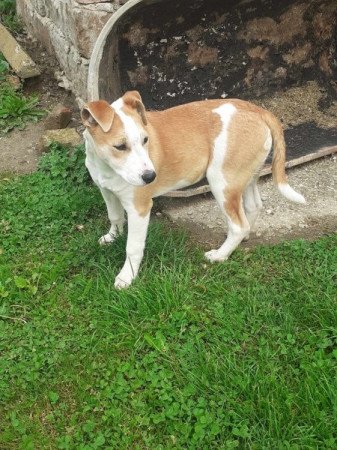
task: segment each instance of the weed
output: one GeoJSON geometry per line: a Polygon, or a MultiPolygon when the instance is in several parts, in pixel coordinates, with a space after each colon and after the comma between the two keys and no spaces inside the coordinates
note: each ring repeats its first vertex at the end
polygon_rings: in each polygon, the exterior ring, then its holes
{"type": "Polygon", "coordinates": [[[44,115],[44,111],[37,108],[38,104],[38,97],[34,95],[27,97],[21,93],[16,91],[11,87],[7,85],[3,85],[0,89],[0,132],[5,133],[16,127],[23,128],[28,121],[36,121],[44,115]]]}
{"type": "MultiPolygon", "coordinates": [[[[14,128],[24,128],[27,122],[31,121],[36,122],[46,113],[38,108],[39,99],[36,95],[25,96],[22,92],[22,89],[16,90],[7,82],[7,76],[10,72],[9,64],[0,52],[0,134],[6,133],[14,128]]],[[[0,0],[0,13],[1,17],[9,17],[11,9],[11,4],[14,2],[0,0]]]]}
{"type": "Polygon", "coordinates": [[[84,149],[84,145],[80,145],[70,150],[67,148],[53,142],[50,147],[48,152],[39,161],[38,170],[49,175],[57,183],[67,183],[74,186],[88,183],[90,179],[84,163],[85,156],[84,149]]]}
{"type": "Polygon", "coordinates": [[[6,78],[6,76],[9,72],[9,65],[5,58],[4,57],[2,53],[0,53],[0,82],[5,80],[6,78]]]}
{"type": "Polygon", "coordinates": [[[4,26],[8,28],[10,31],[18,33],[22,31],[22,25],[16,14],[16,0],[0,0],[0,19],[4,26]]]}
{"type": "MultiPolygon", "coordinates": [[[[37,121],[44,115],[44,111],[38,108],[38,97],[34,95],[28,96],[23,96],[22,89],[16,90],[6,81],[7,76],[10,72],[9,64],[0,52],[0,135],[9,131],[16,127],[23,128],[28,121],[37,121]]],[[[19,31],[20,25],[15,14],[15,0],[0,0],[0,21],[6,26],[13,31],[19,31]]]]}

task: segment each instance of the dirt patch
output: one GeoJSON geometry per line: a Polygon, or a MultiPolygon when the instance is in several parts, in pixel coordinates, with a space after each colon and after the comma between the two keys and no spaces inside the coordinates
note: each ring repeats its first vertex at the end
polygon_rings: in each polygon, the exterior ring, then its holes
{"type": "Polygon", "coordinates": [[[203,67],[208,64],[212,63],[216,63],[218,55],[218,49],[209,47],[201,47],[196,43],[192,42],[188,47],[188,62],[193,65],[203,67]]]}
{"type": "MultiPolygon", "coordinates": [[[[25,80],[23,90],[26,95],[33,94],[37,94],[39,98],[39,107],[48,113],[56,104],[61,103],[72,110],[72,120],[69,126],[79,128],[80,124],[78,107],[76,103],[75,98],[71,92],[59,86],[59,82],[56,78],[55,74],[62,78],[62,73],[55,58],[47,53],[39,43],[30,39],[26,35],[22,34],[17,39],[30,56],[38,65],[41,71],[41,75],[35,78],[25,80]]],[[[40,155],[38,143],[45,129],[43,119],[37,123],[30,123],[22,130],[15,129],[5,135],[0,135],[0,173],[28,173],[36,170],[37,162],[40,155]]]]}
{"type": "MultiPolygon", "coordinates": [[[[264,207],[248,242],[241,244],[247,247],[251,247],[260,244],[271,244],[290,239],[301,238],[310,239],[337,232],[337,199],[336,195],[337,183],[337,156],[329,157],[292,169],[289,173],[289,182],[294,188],[305,196],[307,201],[307,205],[300,205],[289,202],[277,191],[270,177],[266,177],[260,180],[259,187],[264,207]]],[[[211,193],[203,196],[194,197],[187,199],[159,199],[157,203],[158,210],[169,219],[174,226],[183,226],[190,232],[191,238],[201,244],[206,249],[219,246],[223,242],[226,232],[226,224],[219,208],[211,193]]]]}
{"type": "Polygon", "coordinates": [[[246,26],[246,29],[238,33],[238,38],[246,40],[247,42],[258,41],[270,41],[272,44],[279,45],[287,43],[292,43],[295,37],[298,39],[304,37],[306,32],[306,25],[303,16],[308,6],[303,3],[291,6],[288,11],[280,16],[278,21],[275,20],[269,17],[256,18],[248,22],[246,26]],[[295,23],[297,27],[293,27],[295,23]]]}
{"type": "Polygon", "coordinates": [[[310,122],[314,122],[319,127],[325,129],[336,128],[337,120],[337,101],[332,101],[328,108],[321,108],[321,103],[325,101],[327,94],[318,84],[316,81],[310,81],[298,87],[293,87],[286,90],[275,93],[273,95],[254,100],[255,103],[269,110],[282,120],[284,128],[310,122]]]}
{"type": "Polygon", "coordinates": [[[39,153],[37,149],[37,145],[40,138],[44,131],[44,126],[42,122],[38,123],[29,123],[24,130],[15,130],[2,137],[0,135],[0,173],[28,173],[32,172],[36,169],[39,153]]]}
{"type": "MultiPolygon", "coordinates": [[[[281,2],[252,0],[245,2],[214,0],[188,2],[180,0],[172,2],[147,2],[145,6],[139,5],[119,22],[121,38],[116,43],[115,53],[107,46],[102,55],[102,78],[106,72],[106,67],[111,67],[111,78],[117,77],[112,84],[120,86],[122,91],[132,88],[139,89],[148,107],[158,109],[204,98],[237,97],[253,101],[265,95],[273,96],[277,92],[314,80],[324,90],[327,101],[325,107],[329,106],[328,102],[337,98],[335,53],[337,5],[334,0],[309,1],[289,0],[281,2]],[[148,75],[146,83],[141,77],[137,85],[132,74],[140,67],[146,67],[148,75]]],[[[111,87],[100,80],[100,90],[107,99],[112,95],[111,87]]]]}

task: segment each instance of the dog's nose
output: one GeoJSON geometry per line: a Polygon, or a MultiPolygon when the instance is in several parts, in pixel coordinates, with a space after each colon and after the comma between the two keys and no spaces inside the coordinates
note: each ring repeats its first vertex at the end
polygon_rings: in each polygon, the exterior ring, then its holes
{"type": "Polygon", "coordinates": [[[150,170],[145,170],[142,175],[141,177],[146,184],[148,184],[152,182],[156,177],[156,173],[154,171],[150,170]]]}

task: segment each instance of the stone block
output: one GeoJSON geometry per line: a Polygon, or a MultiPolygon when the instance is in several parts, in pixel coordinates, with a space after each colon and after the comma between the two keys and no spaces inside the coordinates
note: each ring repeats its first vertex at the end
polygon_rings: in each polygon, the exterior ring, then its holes
{"type": "Polygon", "coordinates": [[[36,64],[22,48],[15,39],[4,26],[0,24],[0,50],[3,54],[13,69],[20,78],[27,78],[34,77],[40,75],[40,71],[36,64]]]}
{"type": "Polygon", "coordinates": [[[20,89],[21,85],[21,81],[19,77],[14,75],[7,75],[6,78],[6,82],[16,91],[20,89]]]}
{"type": "Polygon", "coordinates": [[[53,46],[51,42],[49,30],[50,22],[47,17],[43,17],[35,10],[31,1],[27,0],[17,0],[16,4],[17,12],[21,19],[25,22],[25,26],[29,34],[42,43],[50,54],[53,54],[54,50],[53,46]]]}
{"type": "Polygon", "coordinates": [[[100,32],[107,21],[110,17],[111,14],[105,11],[95,10],[88,10],[84,8],[74,8],[73,12],[74,24],[76,36],[76,46],[79,52],[82,56],[86,58],[90,58],[92,50],[100,32]]]}
{"type": "Polygon", "coordinates": [[[76,47],[68,44],[66,37],[62,35],[54,28],[51,29],[51,34],[56,56],[64,73],[63,75],[70,81],[70,86],[75,94],[86,99],[87,93],[87,83],[88,65],[88,61],[80,56],[76,47]]]}
{"type": "Polygon", "coordinates": [[[67,129],[51,130],[47,130],[43,136],[42,135],[39,145],[40,152],[47,151],[51,143],[55,142],[65,146],[72,147],[76,146],[82,143],[82,139],[74,128],[65,128],[67,129]]]}
{"type": "Polygon", "coordinates": [[[61,104],[57,104],[52,110],[44,121],[44,125],[46,130],[53,130],[62,129],[66,128],[70,121],[71,120],[72,112],[70,109],[61,104]]]}
{"type": "Polygon", "coordinates": [[[47,11],[46,10],[45,1],[41,2],[41,0],[30,0],[31,8],[38,14],[43,17],[46,16],[47,11]]]}
{"type": "Polygon", "coordinates": [[[73,16],[73,9],[75,4],[75,0],[45,0],[46,10],[46,15],[54,28],[60,33],[66,37],[68,44],[75,45],[76,41],[76,34],[73,16]]]}

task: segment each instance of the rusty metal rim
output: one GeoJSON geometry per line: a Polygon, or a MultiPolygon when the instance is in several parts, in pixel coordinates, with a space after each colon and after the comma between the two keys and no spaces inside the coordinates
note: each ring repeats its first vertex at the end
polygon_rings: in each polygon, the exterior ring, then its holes
{"type": "MultiPolygon", "coordinates": [[[[107,22],[100,33],[94,46],[89,64],[87,88],[87,100],[90,101],[99,99],[100,95],[99,90],[99,70],[104,48],[107,38],[113,31],[122,17],[140,3],[154,3],[154,0],[130,0],[119,8],[111,17],[107,22]]],[[[114,74],[107,74],[107,76],[111,76],[114,74]]]]}

